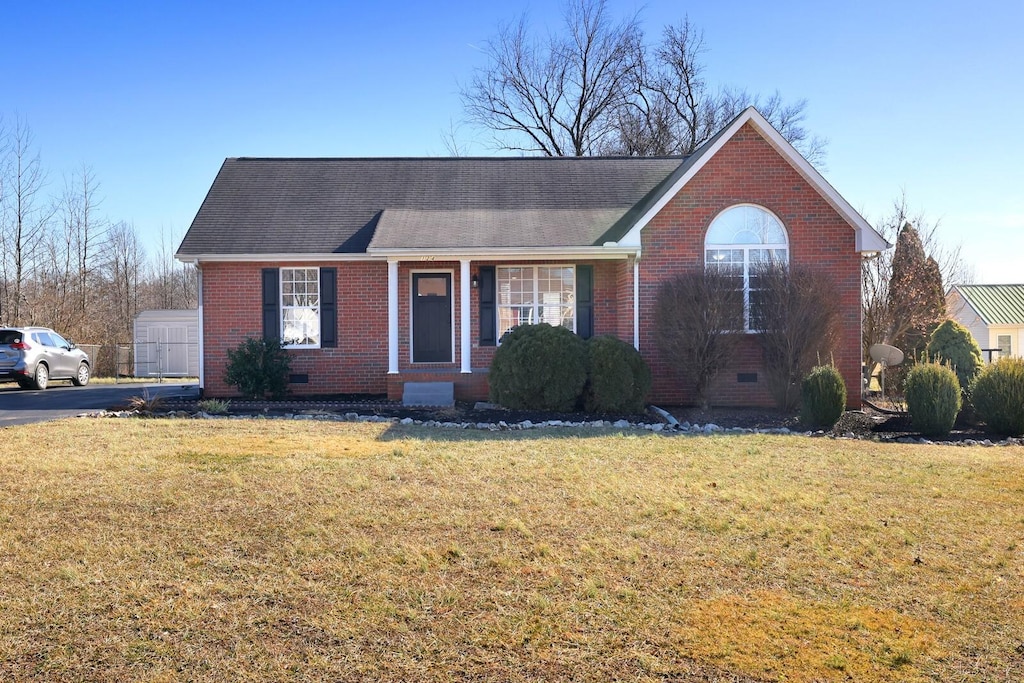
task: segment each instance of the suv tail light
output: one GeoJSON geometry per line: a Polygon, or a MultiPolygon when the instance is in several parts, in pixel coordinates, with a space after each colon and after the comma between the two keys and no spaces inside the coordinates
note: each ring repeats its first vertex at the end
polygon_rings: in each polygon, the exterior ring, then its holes
{"type": "Polygon", "coordinates": [[[22,341],[18,341],[11,344],[10,345],[11,348],[17,350],[27,350],[32,347],[26,342],[22,341]]]}

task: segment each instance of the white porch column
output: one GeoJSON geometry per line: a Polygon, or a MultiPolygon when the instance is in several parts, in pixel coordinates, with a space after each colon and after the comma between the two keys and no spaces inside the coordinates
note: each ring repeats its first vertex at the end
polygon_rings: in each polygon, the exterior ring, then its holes
{"type": "Polygon", "coordinates": [[[460,259],[460,324],[461,338],[460,343],[461,365],[461,373],[468,374],[472,373],[471,358],[471,292],[470,259],[460,259]]]}
{"type": "Polygon", "coordinates": [[[640,291],[639,278],[639,258],[638,256],[633,259],[633,345],[639,352],[640,348],[640,308],[639,295],[640,291]]]}
{"type": "Polygon", "coordinates": [[[398,374],[399,370],[399,262],[389,260],[387,264],[388,270],[388,374],[398,374]]]}

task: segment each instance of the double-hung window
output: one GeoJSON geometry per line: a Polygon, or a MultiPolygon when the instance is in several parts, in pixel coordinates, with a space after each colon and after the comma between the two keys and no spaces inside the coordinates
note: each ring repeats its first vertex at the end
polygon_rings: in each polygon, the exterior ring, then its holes
{"type": "Polygon", "coordinates": [[[1012,335],[997,335],[997,346],[999,350],[999,358],[1011,357],[1012,353],[1012,335]]]}
{"type": "Polygon", "coordinates": [[[496,279],[498,339],[515,326],[542,322],[557,326],[563,326],[575,332],[576,320],[576,291],[575,268],[571,266],[513,266],[496,268],[496,279]]]}
{"type": "Polygon", "coordinates": [[[772,264],[788,264],[789,247],[787,233],[780,221],[769,211],[755,205],[738,205],[726,209],[713,220],[707,231],[705,242],[705,267],[727,276],[743,294],[743,310],[734,312],[736,330],[753,331],[761,330],[760,319],[761,295],[758,275],[759,269],[772,264]]]}
{"type": "Polygon", "coordinates": [[[319,268],[281,268],[280,273],[281,303],[280,307],[282,339],[285,345],[292,348],[319,348],[321,341],[320,316],[320,279],[319,268]]]}

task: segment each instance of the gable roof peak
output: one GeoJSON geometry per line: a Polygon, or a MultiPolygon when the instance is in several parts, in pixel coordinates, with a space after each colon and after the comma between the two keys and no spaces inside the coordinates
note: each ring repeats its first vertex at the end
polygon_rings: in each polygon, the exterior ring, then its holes
{"type": "Polygon", "coordinates": [[[619,241],[620,245],[640,245],[640,233],[647,224],[707,163],[713,156],[747,124],[752,125],[759,133],[849,224],[855,232],[857,252],[873,253],[889,249],[892,245],[870,225],[754,106],[749,106],[738,114],[722,129],[703,144],[688,157],[673,175],[671,182],[665,183],[659,196],[652,199],[641,216],[619,241]]]}

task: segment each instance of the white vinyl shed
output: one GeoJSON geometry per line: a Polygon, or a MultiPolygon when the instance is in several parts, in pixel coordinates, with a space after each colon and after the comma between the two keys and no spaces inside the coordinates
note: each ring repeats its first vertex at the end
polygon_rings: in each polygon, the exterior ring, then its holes
{"type": "Polygon", "coordinates": [[[184,310],[150,310],[139,313],[134,322],[134,377],[197,377],[199,373],[199,318],[197,309],[184,310]]]}

